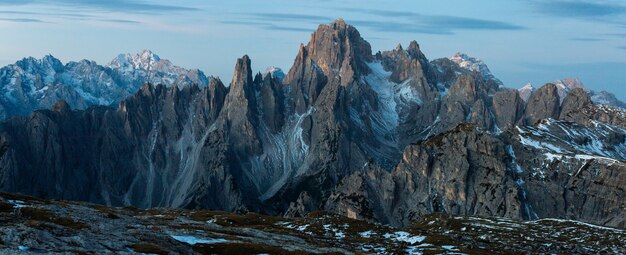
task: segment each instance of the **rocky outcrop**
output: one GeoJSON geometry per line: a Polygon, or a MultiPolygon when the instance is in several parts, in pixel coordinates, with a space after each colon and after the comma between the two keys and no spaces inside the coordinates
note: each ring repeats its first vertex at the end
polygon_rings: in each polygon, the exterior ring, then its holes
{"type": "Polygon", "coordinates": [[[129,207],[108,207],[81,202],[36,199],[16,194],[0,193],[0,254],[69,254],[82,253],[115,254],[222,254],[238,253],[269,254],[375,254],[381,251],[399,253],[407,252],[416,253],[428,252],[445,253],[452,250],[468,254],[507,253],[515,254],[528,252],[558,254],[582,253],[589,254],[624,253],[626,249],[621,242],[626,236],[624,231],[575,221],[552,219],[536,221],[518,221],[500,218],[473,217],[454,217],[448,214],[439,213],[427,216],[410,227],[399,228],[352,219],[328,212],[318,212],[296,219],[262,215],[254,213],[238,214],[220,211],[195,211],[165,208],[146,210],[129,207]],[[526,237],[520,240],[519,235],[526,237]]]}
{"type": "Polygon", "coordinates": [[[327,209],[342,208],[339,212],[347,214],[351,210],[358,218],[373,219],[394,225],[406,225],[424,215],[436,212],[446,212],[454,214],[485,215],[520,218],[522,207],[513,175],[508,170],[506,162],[502,159],[507,157],[504,143],[498,139],[477,130],[473,125],[466,124],[458,126],[454,129],[419,144],[408,146],[404,152],[402,161],[391,173],[375,170],[359,173],[344,179],[326,204],[327,209]]]}
{"type": "Polygon", "coordinates": [[[310,42],[306,47],[310,57],[328,78],[330,83],[344,86],[348,85],[369,72],[366,63],[371,61],[372,57],[370,44],[361,37],[359,32],[354,27],[349,25],[342,19],[339,19],[328,25],[320,25],[316,32],[312,34],[310,42]]]}
{"type": "Polygon", "coordinates": [[[589,119],[585,116],[576,116],[578,112],[582,109],[591,106],[592,104],[591,100],[587,93],[581,88],[577,88],[567,95],[563,101],[562,105],[559,119],[571,121],[581,123],[589,119]]]}
{"type": "Polygon", "coordinates": [[[217,114],[222,108],[226,89],[218,80],[214,80],[209,87],[202,89],[195,87],[187,87],[181,90],[175,87],[144,85],[136,95],[122,102],[119,108],[97,107],[84,111],[71,111],[65,102],[57,103],[52,111],[38,111],[28,118],[15,118],[2,125],[3,145],[9,149],[2,154],[2,177],[0,181],[3,190],[18,192],[44,197],[91,201],[111,205],[131,205],[143,207],[169,206],[176,207],[212,207],[235,210],[241,206],[238,195],[233,189],[232,177],[223,167],[226,159],[225,148],[210,150],[205,146],[215,139],[216,133],[205,133],[215,123],[217,114]],[[211,196],[205,200],[201,199],[203,192],[224,194],[219,197],[211,196]],[[194,200],[202,200],[199,206],[194,200]]]}
{"type": "Polygon", "coordinates": [[[548,118],[553,118],[555,119],[559,117],[560,107],[560,99],[557,87],[553,84],[547,84],[532,93],[527,103],[526,111],[525,115],[523,119],[523,124],[528,125],[535,124],[538,120],[548,118]]]}
{"type": "Polygon", "coordinates": [[[525,103],[517,90],[503,90],[494,94],[493,99],[493,112],[498,128],[502,130],[506,130],[512,128],[516,124],[518,120],[522,118],[525,108],[525,103]]]}
{"type": "Polygon", "coordinates": [[[626,194],[620,184],[626,164],[623,153],[624,130],[616,141],[612,135],[604,136],[605,130],[595,132],[568,122],[552,122],[541,130],[556,130],[552,133],[563,137],[559,140],[544,144],[535,141],[546,135],[534,130],[506,133],[500,137],[478,130],[472,125],[461,125],[452,130],[415,145],[408,146],[399,165],[390,173],[376,169],[356,173],[343,179],[325,205],[326,209],[336,211],[348,217],[374,220],[395,225],[406,225],[427,214],[435,212],[443,212],[459,215],[472,215],[495,216],[520,219],[533,219],[551,217],[561,217],[623,228],[626,222],[621,214],[626,194]],[[585,141],[584,137],[601,140],[608,147],[598,153],[585,145],[596,142],[585,141]],[[576,130],[578,137],[568,137],[574,133],[557,133],[557,129],[568,130],[576,130]],[[573,152],[580,153],[575,155],[567,154],[573,152]]]}
{"type": "MultiPolygon", "coordinates": [[[[204,208],[240,212],[250,211],[298,217],[323,208],[349,216],[397,225],[406,225],[424,215],[435,212],[446,212],[457,215],[479,215],[529,219],[540,217],[564,217],[613,226],[623,226],[624,218],[617,211],[624,196],[618,185],[625,179],[620,170],[626,155],[625,115],[623,111],[593,104],[584,90],[576,88],[561,101],[556,85],[549,84],[532,93],[527,104],[522,99],[518,91],[502,88],[479,67],[463,66],[449,59],[428,61],[416,43],[372,55],[370,47],[355,28],[338,19],[333,23],[318,27],[307,46],[302,44],[292,66],[283,82],[273,74],[253,74],[250,57],[244,56],[236,61],[232,82],[226,88],[219,79],[211,78],[206,86],[169,86],[144,84],[135,94],[120,102],[117,108],[101,106],[81,110],[69,101],[61,101],[49,110],[36,111],[29,117],[14,118],[0,124],[0,190],[29,194],[42,197],[81,200],[115,206],[204,208]],[[607,211],[599,212],[601,205],[607,205],[607,211]]],[[[117,58],[117,68],[163,68],[162,61],[149,54],[138,58],[117,58]]]]}

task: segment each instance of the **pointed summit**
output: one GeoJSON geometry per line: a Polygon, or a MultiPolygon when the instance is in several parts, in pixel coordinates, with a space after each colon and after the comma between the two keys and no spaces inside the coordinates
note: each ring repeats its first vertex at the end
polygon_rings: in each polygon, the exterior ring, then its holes
{"type": "Polygon", "coordinates": [[[492,80],[501,87],[504,84],[493,75],[488,67],[481,59],[472,57],[460,52],[456,52],[452,57],[449,57],[450,60],[457,64],[461,67],[472,72],[477,72],[481,74],[484,80],[492,80]]]}
{"type": "Polygon", "coordinates": [[[404,50],[401,44],[402,43],[398,43],[396,47],[395,46],[395,51],[398,51],[399,52],[404,50]]]}
{"type": "Polygon", "coordinates": [[[520,96],[524,101],[528,101],[529,98],[531,94],[535,91],[535,87],[530,83],[527,84],[521,88],[518,89],[520,96]]]}
{"type": "Polygon", "coordinates": [[[411,41],[408,48],[407,47],[407,51],[410,55],[414,56],[418,56],[417,55],[421,54],[421,51],[418,43],[414,40],[412,41],[411,41]]]}
{"type": "MultiPolygon", "coordinates": [[[[144,70],[152,70],[158,68],[161,58],[150,50],[144,48],[144,50],[134,55],[128,53],[124,54],[120,54],[114,59],[109,63],[109,67],[117,69],[128,70],[137,70],[135,69],[144,70]]],[[[170,64],[168,60],[166,64],[170,64]]]]}
{"type": "Polygon", "coordinates": [[[244,86],[253,84],[253,79],[251,67],[251,63],[250,59],[248,55],[244,55],[243,57],[238,59],[236,64],[231,85],[231,91],[233,90],[242,88],[244,86]]]}
{"type": "Polygon", "coordinates": [[[303,50],[308,53],[308,57],[318,66],[329,79],[333,83],[338,81],[340,85],[347,85],[354,81],[355,77],[370,72],[366,64],[372,60],[371,45],[363,39],[357,29],[350,25],[345,23],[344,19],[338,19],[334,22],[326,25],[320,25],[316,31],[312,35],[310,41],[303,50]]]}
{"type": "Polygon", "coordinates": [[[237,59],[232,81],[226,99],[226,105],[234,105],[230,111],[235,112],[239,112],[244,111],[247,116],[252,117],[256,116],[256,97],[253,76],[251,68],[251,60],[246,54],[241,58],[237,59]]]}

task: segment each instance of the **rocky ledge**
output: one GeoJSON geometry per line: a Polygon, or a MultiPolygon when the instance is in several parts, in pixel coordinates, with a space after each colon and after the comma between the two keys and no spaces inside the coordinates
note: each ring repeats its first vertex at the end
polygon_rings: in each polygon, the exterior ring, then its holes
{"type": "Polygon", "coordinates": [[[355,220],[325,212],[314,212],[303,218],[293,219],[265,216],[252,213],[243,215],[218,211],[198,211],[171,209],[142,210],[130,207],[120,208],[108,207],[87,203],[37,199],[16,194],[0,193],[0,254],[18,253],[23,254],[103,254],[107,253],[124,254],[389,254],[491,254],[495,253],[518,254],[536,253],[575,254],[625,253],[626,230],[596,226],[575,221],[548,219],[533,221],[518,221],[500,218],[473,217],[469,216],[455,217],[444,214],[434,214],[426,216],[404,228],[397,228],[355,220]]]}

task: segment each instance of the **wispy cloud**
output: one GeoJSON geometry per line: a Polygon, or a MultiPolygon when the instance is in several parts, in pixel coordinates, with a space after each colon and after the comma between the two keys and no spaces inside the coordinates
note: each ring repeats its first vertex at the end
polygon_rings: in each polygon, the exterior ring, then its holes
{"type": "MultiPolygon", "coordinates": [[[[345,17],[346,21],[358,27],[368,28],[376,31],[385,32],[417,33],[441,35],[451,35],[460,30],[518,30],[525,29],[525,27],[504,22],[456,16],[434,15],[425,15],[418,13],[406,11],[393,11],[369,9],[349,8],[338,8],[340,10],[355,14],[364,14],[378,16],[378,18],[369,20],[363,19],[357,19],[353,20],[345,17]]],[[[324,24],[333,21],[336,17],[316,15],[285,13],[246,13],[241,15],[240,19],[236,21],[230,22],[230,24],[248,25],[255,25],[261,28],[272,30],[281,30],[301,32],[310,30],[298,28],[290,28],[282,26],[287,22],[296,22],[320,24],[324,24]]]]}
{"type": "Polygon", "coordinates": [[[623,14],[626,14],[626,6],[613,1],[599,1],[577,0],[565,0],[543,1],[531,0],[530,3],[538,10],[545,13],[565,17],[582,18],[598,18],[623,14]]]}
{"type": "Polygon", "coordinates": [[[286,26],[276,25],[272,23],[259,21],[234,21],[226,20],[224,21],[220,21],[220,23],[230,25],[236,25],[253,26],[268,30],[280,31],[299,32],[305,32],[309,33],[313,31],[312,29],[303,28],[299,27],[292,27],[286,26]]]}
{"type": "Polygon", "coordinates": [[[103,19],[100,21],[116,23],[129,24],[141,24],[142,22],[137,21],[133,20],[119,19],[103,19]]]}
{"type": "Polygon", "coordinates": [[[249,13],[247,15],[258,20],[264,21],[263,20],[271,22],[286,21],[305,21],[317,23],[327,23],[335,19],[330,17],[313,15],[302,14],[280,13],[249,13]]]}
{"type": "Polygon", "coordinates": [[[11,6],[37,4],[42,5],[51,5],[57,7],[64,7],[80,9],[86,9],[111,12],[130,13],[140,13],[153,14],[177,12],[192,11],[196,11],[200,9],[192,7],[180,5],[169,5],[149,3],[145,1],[131,0],[82,0],[78,1],[74,0],[27,0],[23,1],[15,0],[4,0],[0,2],[0,6],[11,6]]]}
{"type": "Polygon", "coordinates": [[[601,38],[583,37],[577,37],[573,38],[568,39],[572,41],[588,42],[592,42],[605,41],[605,39],[601,38]]]}
{"type": "Polygon", "coordinates": [[[438,35],[450,35],[454,33],[447,29],[442,29],[437,27],[418,25],[413,24],[409,23],[397,22],[375,21],[367,20],[354,20],[348,22],[358,27],[365,27],[376,31],[383,32],[390,32],[413,33],[429,34],[438,35]]]}
{"type": "Polygon", "coordinates": [[[21,23],[48,23],[46,22],[38,19],[26,18],[0,18],[0,21],[18,22],[21,23]]]}
{"type": "Polygon", "coordinates": [[[86,18],[93,17],[93,15],[84,14],[70,13],[60,13],[48,12],[50,13],[44,12],[38,12],[18,11],[14,11],[0,10],[0,14],[4,14],[20,16],[38,16],[55,17],[76,18],[86,18]]]}
{"type": "MultiPolygon", "coordinates": [[[[377,16],[380,18],[389,19],[390,17],[397,18],[402,18],[406,21],[402,23],[395,23],[391,22],[389,26],[384,26],[387,28],[396,30],[406,30],[406,32],[418,32],[422,31],[428,33],[435,32],[435,34],[452,34],[456,31],[461,30],[522,30],[526,27],[506,22],[482,19],[458,16],[442,15],[427,15],[415,12],[407,11],[397,11],[355,8],[342,8],[346,11],[377,16]],[[398,25],[403,28],[397,29],[398,25]]],[[[378,24],[377,28],[382,28],[378,24]]]]}

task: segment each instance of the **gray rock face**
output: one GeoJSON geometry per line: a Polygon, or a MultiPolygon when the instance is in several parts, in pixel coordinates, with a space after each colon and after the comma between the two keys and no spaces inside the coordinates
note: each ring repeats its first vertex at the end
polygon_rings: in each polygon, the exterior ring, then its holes
{"type": "Polygon", "coordinates": [[[527,125],[531,125],[537,122],[538,120],[548,118],[553,118],[555,119],[559,117],[560,103],[560,99],[556,85],[552,84],[547,84],[531,94],[527,104],[525,116],[522,122],[527,125]]]}
{"type": "Polygon", "coordinates": [[[450,131],[432,138],[422,143],[409,146],[405,149],[401,163],[390,173],[374,169],[347,177],[336,190],[327,203],[326,207],[345,213],[341,210],[354,211],[357,218],[371,218],[393,225],[406,225],[424,215],[436,212],[446,212],[454,214],[485,215],[496,215],[517,218],[521,217],[522,205],[518,198],[518,191],[515,181],[507,169],[507,164],[502,159],[507,157],[504,143],[495,137],[477,130],[473,125],[463,124],[450,131]],[[340,210],[335,209],[338,204],[340,210]]]}
{"type": "Polygon", "coordinates": [[[620,186],[626,165],[624,158],[624,129],[615,135],[607,135],[608,126],[600,130],[589,129],[572,123],[551,121],[540,125],[537,129],[529,127],[497,137],[466,124],[421,143],[407,147],[401,163],[390,173],[375,168],[346,177],[335,190],[324,207],[353,218],[372,219],[394,225],[406,225],[427,214],[438,212],[465,215],[486,215],[522,219],[531,219],[551,217],[562,217],[623,228],[626,224],[622,210],[626,193],[620,186]],[[550,142],[538,142],[549,133],[559,138],[550,142]],[[606,144],[605,148],[596,151],[592,144],[606,144]],[[567,133],[562,130],[570,130],[577,133],[567,133]]]}
{"type": "Polygon", "coordinates": [[[341,18],[329,25],[321,25],[316,32],[312,34],[311,39],[307,47],[310,57],[328,78],[332,84],[336,81],[343,86],[350,84],[359,77],[368,73],[369,68],[364,64],[372,60],[371,48],[368,42],[363,39],[355,28],[345,23],[341,18]]]}
{"type": "MultiPolygon", "coordinates": [[[[29,194],[42,197],[81,200],[116,206],[202,208],[241,212],[251,211],[296,217],[322,209],[334,211],[348,216],[398,225],[406,225],[424,215],[434,212],[468,215],[500,216],[521,219],[557,216],[623,228],[624,216],[619,214],[624,196],[622,167],[626,158],[626,113],[617,109],[593,104],[584,90],[576,88],[561,101],[556,85],[549,84],[532,93],[526,104],[517,91],[501,88],[496,81],[475,70],[462,67],[450,59],[428,61],[416,43],[372,55],[370,47],[355,28],[338,19],[333,23],[320,26],[307,45],[301,45],[292,67],[282,82],[279,77],[252,73],[250,57],[245,56],[237,60],[232,81],[227,89],[219,79],[211,78],[206,86],[195,86],[176,80],[184,86],[145,85],[116,107],[98,106],[82,110],[67,99],[46,110],[36,111],[29,117],[17,117],[0,124],[0,190],[29,194]]],[[[162,71],[166,62],[147,53],[136,58],[120,57],[112,65],[133,77],[143,68],[162,71]]],[[[37,65],[52,70],[65,68],[52,60],[37,65]]]]}
{"type": "Polygon", "coordinates": [[[502,130],[506,130],[514,126],[518,120],[522,117],[526,106],[519,93],[517,90],[502,90],[493,95],[493,111],[496,121],[498,127],[502,130]]]}
{"type": "Polygon", "coordinates": [[[579,122],[579,123],[583,121],[588,118],[576,119],[575,115],[577,115],[576,113],[580,111],[580,109],[588,107],[592,105],[591,99],[585,91],[581,88],[577,88],[567,95],[563,101],[561,110],[560,115],[560,119],[573,121],[574,122],[579,122]]]}

